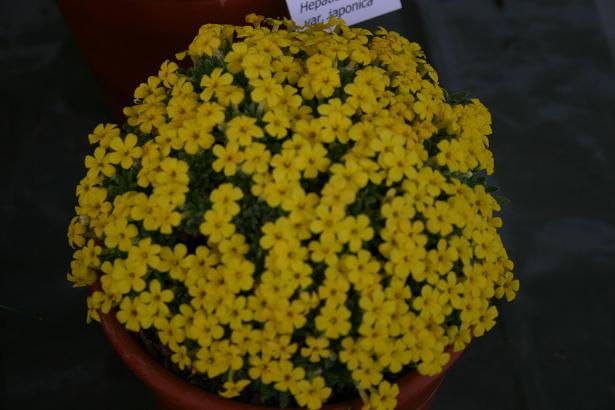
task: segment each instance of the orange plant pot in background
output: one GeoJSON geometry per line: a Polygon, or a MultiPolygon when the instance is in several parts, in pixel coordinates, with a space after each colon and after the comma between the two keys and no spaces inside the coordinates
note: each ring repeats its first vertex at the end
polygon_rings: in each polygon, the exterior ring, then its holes
{"type": "Polygon", "coordinates": [[[288,17],[288,11],[284,0],[56,0],[76,39],[78,44],[101,86],[103,94],[118,120],[123,117],[122,110],[125,106],[132,105],[134,89],[150,75],[155,75],[161,63],[178,52],[186,49],[202,24],[211,23],[242,25],[247,14],[254,13],[268,17],[288,17]]]}
{"type": "MultiPolygon", "coordinates": [[[[100,313],[101,323],[105,334],[118,354],[125,363],[150,389],[162,408],[170,410],[274,410],[273,408],[243,403],[226,399],[192,385],[176,376],[160,364],[146,351],[139,344],[136,340],[116,319],[113,313],[107,314],[100,313]]],[[[460,356],[461,352],[451,353],[451,358],[440,374],[432,377],[421,376],[415,371],[402,377],[397,381],[400,391],[397,410],[428,410],[436,392],[443,379],[446,372],[460,356]]],[[[323,406],[322,410],[360,410],[362,406],[361,399],[333,404],[323,406]]]]}

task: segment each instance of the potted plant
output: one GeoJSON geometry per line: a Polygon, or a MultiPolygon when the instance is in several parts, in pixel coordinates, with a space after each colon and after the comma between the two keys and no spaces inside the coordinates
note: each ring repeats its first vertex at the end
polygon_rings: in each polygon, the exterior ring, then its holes
{"type": "Polygon", "coordinates": [[[117,351],[169,408],[212,408],[224,398],[220,408],[280,407],[394,409],[427,407],[445,369],[473,337],[479,337],[496,324],[495,299],[513,300],[519,285],[497,230],[503,223],[496,213],[500,208],[485,177],[493,172],[493,158],[488,148],[490,114],[478,100],[446,94],[419,46],[391,31],[350,28],[339,20],[311,27],[296,27],[291,21],[248,16],[249,26],[205,25],[179,59],[191,62],[185,69],[168,60],[135,91],[135,105],[125,109],[125,125],[100,124],[89,136],[94,151],[84,159],[87,173],[77,187],[77,214],[69,225],[69,243],[76,248],[68,278],[76,286],[94,286],[87,300],[89,319],[100,320],[117,351]],[[201,407],[190,407],[187,396],[201,401],[201,407]],[[140,345],[126,331],[139,336],[140,345]]]}

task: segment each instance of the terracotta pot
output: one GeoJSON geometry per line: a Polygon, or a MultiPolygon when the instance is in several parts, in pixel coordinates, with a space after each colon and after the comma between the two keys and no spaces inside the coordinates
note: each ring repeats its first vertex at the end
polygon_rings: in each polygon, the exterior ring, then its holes
{"type": "Polygon", "coordinates": [[[200,26],[207,23],[245,24],[245,15],[253,13],[269,17],[289,16],[285,0],[57,0],[59,7],[73,32],[81,49],[99,82],[106,98],[118,120],[123,118],[122,108],[132,103],[134,89],[150,75],[156,75],[161,63],[178,52],[186,49],[191,41],[196,35],[200,26]]]}
{"type": "MultiPolygon", "coordinates": [[[[176,376],[157,362],[143,349],[132,335],[118,322],[113,314],[101,314],[101,322],[104,332],[114,348],[124,362],[150,389],[163,409],[174,410],[273,410],[273,408],[241,403],[223,398],[196,387],[176,376]]],[[[397,409],[414,410],[427,410],[430,406],[437,389],[442,381],[445,373],[462,353],[451,353],[451,358],[441,374],[433,377],[426,377],[413,372],[401,378],[398,382],[400,389],[397,409]]],[[[322,410],[361,410],[362,402],[358,399],[353,401],[326,405],[322,410]]]]}

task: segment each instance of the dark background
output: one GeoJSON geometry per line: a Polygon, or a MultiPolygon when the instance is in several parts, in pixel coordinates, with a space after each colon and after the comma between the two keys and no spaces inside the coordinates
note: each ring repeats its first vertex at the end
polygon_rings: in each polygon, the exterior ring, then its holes
{"type": "MultiPolygon", "coordinates": [[[[489,334],[474,341],[447,375],[432,410],[525,409],[615,409],[615,3],[611,0],[421,0],[404,2],[404,9],[364,24],[370,27],[383,25],[422,43],[449,91],[469,90],[486,104],[494,118],[492,145],[496,160],[495,182],[512,202],[502,212],[505,226],[501,232],[522,284],[515,303],[501,305],[499,323],[489,334]]],[[[99,88],[54,2],[46,0],[0,2],[0,288],[0,304],[20,309],[22,314],[0,308],[0,409],[155,409],[147,390],[118,359],[97,325],[85,325],[85,290],[73,290],[65,279],[71,253],[66,241],[66,229],[74,204],[74,188],[84,173],[83,160],[87,147],[87,135],[98,123],[112,119],[99,88]]]]}

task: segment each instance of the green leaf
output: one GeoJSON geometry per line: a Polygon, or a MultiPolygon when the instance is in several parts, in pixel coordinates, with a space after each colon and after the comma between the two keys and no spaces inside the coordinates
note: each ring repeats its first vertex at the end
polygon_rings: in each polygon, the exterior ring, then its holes
{"type": "Polygon", "coordinates": [[[462,91],[454,94],[448,95],[446,100],[449,104],[453,105],[460,104],[465,105],[469,103],[470,99],[468,98],[469,94],[470,93],[466,91],[462,91]]]}
{"type": "Polygon", "coordinates": [[[494,197],[500,206],[503,207],[507,205],[511,202],[510,199],[504,196],[500,195],[494,195],[494,197]]]}

